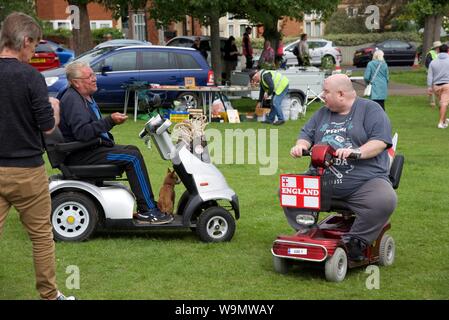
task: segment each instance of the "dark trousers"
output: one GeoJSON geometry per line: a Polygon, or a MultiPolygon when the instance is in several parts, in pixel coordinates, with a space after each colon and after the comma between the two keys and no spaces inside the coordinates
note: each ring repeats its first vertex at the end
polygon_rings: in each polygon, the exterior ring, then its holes
{"type": "Polygon", "coordinates": [[[253,56],[251,55],[247,55],[245,56],[246,58],[246,69],[252,69],[253,65],[253,56]]]}
{"type": "Polygon", "coordinates": [[[114,164],[124,168],[132,191],[136,198],[138,212],[145,212],[152,208],[156,208],[156,205],[145,163],[141,153],[138,148],[132,145],[115,145],[112,147],[101,147],[90,150],[70,154],[66,162],[69,165],[105,164],[114,164]]]}
{"type": "Polygon", "coordinates": [[[385,105],[385,100],[372,100],[377,103],[381,106],[384,111],[385,111],[385,107],[384,103],[385,105]]]}

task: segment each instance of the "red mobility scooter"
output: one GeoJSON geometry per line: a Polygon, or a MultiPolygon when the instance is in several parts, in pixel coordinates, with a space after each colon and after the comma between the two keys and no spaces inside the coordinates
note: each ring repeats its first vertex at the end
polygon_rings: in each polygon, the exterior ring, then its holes
{"type": "MultiPolygon", "coordinates": [[[[364,254],[366,258],[362,261],[353,261],[348,259],[347,250],[341,237],[349,231],[356,217],[342,201],[331,200],[332,188],[330,181],[324,173],[325,169],[334,170],[333,165],[335,158],[335,151],[330,145],[315,145],[311,150],[311,161],[312,167],[317,169],[313,173],[300,175],[287,174],[280,176],[280,193],[281,207],[298,208],[285,213],[289,224],[298,232],[293,236],[281,235],[273,242],[272,251],[275,270],[280,273],[286,273],[293,264],[309,261],[324,264],[325,276],[328,281],[339,282],[344,280],[348,268],[353,268],[377,263],[384,266],[393,264],[395,256],[395,244],[393,238],[385,232],[391,228],[390,223],[386,224],[375,242],[366,248],[364,254]],[[319,211],[335,212],[318,223],[319,211]]],[[[395,155],[390,170],[389,177],[394,189],[398,189],[404,161],[403,155],[395,155]]],[[[352,159],[356,159],[359,154],[351,154],[352,159]]]]}

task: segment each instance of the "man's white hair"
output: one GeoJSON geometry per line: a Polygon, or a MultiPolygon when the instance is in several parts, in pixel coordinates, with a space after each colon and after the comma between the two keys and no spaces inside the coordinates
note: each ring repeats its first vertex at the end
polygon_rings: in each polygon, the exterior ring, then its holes
{"type": "Polygon", "coordinates": [[[75,79],[81,77],[81,69],[85,68],[86,67],[90,67],[90,65],[86,62],[79,61],[75,61],[69,64],[65,67],[67,79],[70,84],[73,79],[75,79]]]}

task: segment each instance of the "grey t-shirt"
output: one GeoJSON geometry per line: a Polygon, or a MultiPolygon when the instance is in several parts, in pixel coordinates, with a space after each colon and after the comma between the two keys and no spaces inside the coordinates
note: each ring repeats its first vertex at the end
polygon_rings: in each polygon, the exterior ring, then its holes
{"type": "MultiPolygon", "coordinates": [[[[371,140],[379,140],[385,142],[388,148],[392,146],[391,127],[390,122],[386,114],[378,104],[370,100],[357,97],[348,115],[340,115],[330,111],[327,107],[323,107],[317,111],[301,130],[299,138],[309,141],[312,145],[317,144],[330,144],[334,149],[345,148],[357,148],[371,140]]],[[[326,174],[330,174],[334,184],[333,193],[333,197],[338,198],[343,198],[348,196],[363,185],[365,182],[374,178],[383,178],[389,181],[388,177],[389,159],[387,150],[383,150],[380,154],[373,158],[360,160],[341,160],[337,159],[334,165],[335,171],[326,170],[326,174]]]]}

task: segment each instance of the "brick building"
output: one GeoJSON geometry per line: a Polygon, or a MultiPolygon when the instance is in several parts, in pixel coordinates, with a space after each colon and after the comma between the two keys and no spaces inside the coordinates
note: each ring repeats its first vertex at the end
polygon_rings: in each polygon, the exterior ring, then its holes
{"type": "MultiPolygon", "coordinates": [[[[72,24],[69,17],[70,13],[67,13],[69,4],[64,0],[35,0],[36,10],[37,16],[41,19],[50,22],[54,29],[63,28],[72,29],[72,24]]],[[[101,5],[94,3],[88,3],[88,11],[91,29],[94,29],[110,27],[117,27],[117,21],[112,18],[112,13],[101,5]]]]}

